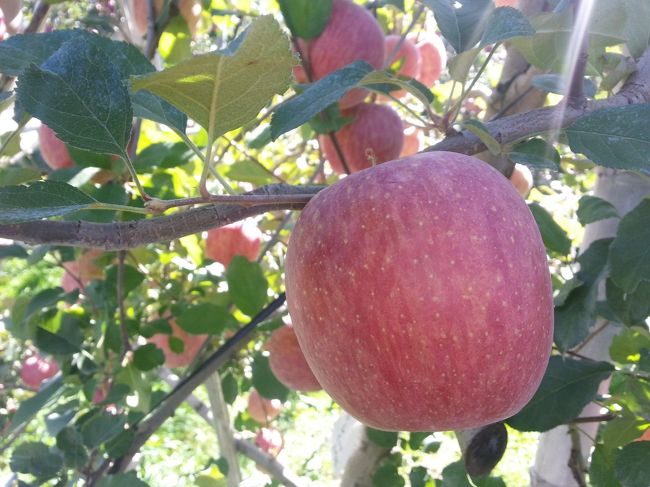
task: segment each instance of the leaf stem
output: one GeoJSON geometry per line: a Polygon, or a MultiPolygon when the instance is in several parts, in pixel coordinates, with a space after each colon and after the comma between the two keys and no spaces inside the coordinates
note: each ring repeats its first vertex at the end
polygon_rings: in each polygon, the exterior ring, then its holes
{"type": "Polygon", "coordinates": [[[95,210],[118,211],[123,211],[142,214],[148,215],[152,213],[149,209],[116,204],[98,202],[96,203],[92,203],[86,206],[86,209],[95,210]]]}

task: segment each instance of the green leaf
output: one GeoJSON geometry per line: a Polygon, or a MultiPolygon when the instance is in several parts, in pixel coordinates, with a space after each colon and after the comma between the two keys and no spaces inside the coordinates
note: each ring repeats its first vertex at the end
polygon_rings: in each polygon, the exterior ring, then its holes
{"type": "Polygon", "coordinates": [[[176,321],[181,328],[191,334],[197,335],[204,334],[213,335],[220,334],[226,326],[237,323],[225,307],[209,303],[200,303],[184,310],[181,314],[175,315],[176,321]]]}
{"type": "Polygon", "coordinates": [[[279,382],[271,370],[269,364],[269,358],[258,352],[254,357],[252,367],[252,380],[253,386],[257,389],[261,396],[271,399],[275,398],[280,399],[283,403],[287,398],[289,393],[289,389],[279,382]]]}
{"type": "Polygon", "coordinates": [[[104,477],[98,482],[97,487],[149,487],[149,484],[137,478],[136,473],[131,471],[127,473],[113,475],[109,475],[104,477]]]}
{"type": "Polygon", "coordinates": [[[415,79],[393,74],[386,71],[374,71],[367,74],[359,83],[360,86],[364,86],[384,94],[388,94],[392,91],[399,89],[405,90],[419,100],[423,105],[428,106],[434,99],[433,95],[427,86],[415,79]]]}
{"type": "Polygon", "coordinates": [[[435,20],[443,35],[458,53],[465,51],[475,46],[483,34],[489,15],[494,6],[491,0],[424,0],[423,3],[433,10],[435,20]]]}
{"type": "Polygon", "coordinates": [[[629,444],[622,449],[615,461],[615,465],[614,469],[616,478],[620,483],[622,487],[647,487],[650,483],[650,463],[648,460],[650,457],[650,441],[643,441],[629,444]]]}
{"type": "Polygon", "coordinates": [[[16,430],[25,423],[29,421],[42,409],[48,404],[58,398],[62,392],[63,376],[61,375],[52,379],[44,384],[36,395],[20,402],[17,410],[12,419],[8,434],[16,430]]]}
{"type": "Polygon", "coordinates": [[[253,316],[261,310],[268,301],[268,284],[260,265],[257,263],[248,261],[244,256],[235,256],[232,260],[226,272],[226,277],[229,289],[229,293],[237,307],[243,312],[249,316],[253,316]]]}
{"type": "Polygon", "coordinates": [[[643,199],[639,205],[624,216],[620,222],[616,238],[610,247],[610,255],[611,279],[625,292],[634,292],[642,281],[650,281],[650,252],[648,252],[648,242],[650,242],[650,199],[643,199]]]}
{"type": "Polygon", "coordinates": [[[366,432],[369,439],[374,443],[384,448],[391,448],[396,445],[398,437],[398,432],[392,432],[377,430],[373,428],[366,427],[366,432]]]}
{"type": "Polygon", "coordinates": [[[58,449],[63,453],[66,465],[73,468],[82,469],[88,460],[88,453],[83,445],[81,436],[77,430],[72,427],[64,427],[56,436],[56,444],[58,449]]]}
{"type": "Polygon", "coordinates": [[[563,255],[567,255],[571,249],[571,242],[566,233],[555,221],[549,212],[537,203],[530,203],[528,206],[539,228],[544,244],[549,251],[556,252],[563,255]]]}
{"type": "Polygon", "coordinates": [[[163,142],[149,145],[137,155],[133,161],[134,167],[140,171],[147,172],[156,167],[169,168],[182,166],[190,162],[194,156],[194,152],[187,147],[185,143],[181,142],[174,143],[170,142],[163,142]]]}
{"type": "Polygon", "coordinates": [[[634,104],[620,107],[601,109],[580,118],[566,130],[570,147],[574,152],[583,154],[596,163],[603,166],[616,169],[626,169],[650,174],[650,133],[647,129],[647,121],[650,117],[650,104],[634,104]]]}
{"type": "Polygon", "coordinates": [[[501,153],[501,146],[497,140],[490,134],[486,126],[478,120],[466,120],[463,125],[465,129],[466,129],[475,135],[483,142],[490,153],[495,156],[501,153]]]}
{"type": "Polygon", "coordinates": [[[227,167],[226,172],[227,177],[236,181],[249,182],[258,185],[265,185],[277,181],[277,178],[267,169],[258,163],[251,160],[241,160],[227,167]]]}
{"type": "MultiPolygon", "coordinates": [[[[145,280],[145,275],[134,267],[125,263],[123,270],[123,293],[125,297],[139,286],[145,280]]],[[[105,291],[112,296],[116,296],[117,290],[118,269],[118,265],[112,265],[106,270],[105,287],[105,291]]]]}
{"type": "Polygon", "coordinates": [[[105,52],[95,45],[71,41],[66,43],[40,66],[31,65],[20,76],[17,88],[17,102],[20,106],[54,130],[59,138],[71,146],[99,153],[114,154],[126,158],[125,149],[131,134],[133,113],[128,91],[121,78],[120,73],[105,52]]]}
{"type": "Polygon", "coordinates": [[[136,368],[143,371],[148,371],[162,365],[165,361],[164,352],[151,343],[149,343],[139,347],[134,351],[133,358],[133,363],[136,368]]]}
{"type": "Polygon", "coordinates": [[[481,48],[517,37],[528,37],[535,35],[535,30],[524,15],[518,9],[512,8],[497,8],[490,15],[478,48],[481,48]]]}
{"type": "Polygon", "coordinates": [[[578,256],[577,260],[580,265],[580,269],[576,276],[581,281],[585,283],[593,284],[600,279],[606,267],[609,250],[609,248],[614,238],[606,238],[593,241],[589,247],[578,256]]]}
{"type": "Polygon", "coordinates": [[[410,469],[409,475],[410,487],[432,487],[435,485],[432,478],[429,474],[426,468],[422,466],[417,466],[410,469]]]}
{"type": "MultiPolygon", "coordinates": [[[[534,76],[532,80],[532,85],[542,91],[563,95],[565,94],[567,90],[565,77],[562,75],[549,73],[547,74],[542,74],[534,76]]],[[[583,93],[588,97],[593,98],[597,92],[597,87],[593,81],[588,78],[583,78],[583,93]]]]}
{"type": "Polygon", "coordinates": [[[609,352],[612,359],[616,362],[621,364],[632,363],[638,363],[642,350],[646,349],[650,350],[650,333],[644,327],[633,327],[625,330],[613,337],[609,352]]]}
{"type": "Polygon", "coordinates": [[[0,187],[17,185],[38,180],[41,178],[41,172],[36,169],[22,167],[10,166],[4,168],[0,168],[0,187]]]}
{"type": "Polygon", "coordinates": [[[545,431],[574,419],[579,415],[582,410],[596,395],[599,384],[610,375],[614,368],[610,363],[572,359],[552,356],[543,379],[537,391],[529,403],[516,415],[508,419],[507,423],[512,427],[521,431],[545,431]]]}
{"type": "Polygon", "coordinates": [[[59,216],[86,208],[98,202],[76,188],[65,183],[53,181],[38,181],[33,183],[17,186],[9,186],[0,188],[0,224],[16,223],[55,216],[59,216]]]}
{"type": "Polygon", "coordinates": [[[590,329],[594,324],[596,320],[596,304],[598,291],[597,286],[589,284],[583,284],[571,291],[562,305],[555,307],[555,316],[554,339],[556,344],[561,351],[565,351],[577,345],[587,337],[590,329]]]}
{"type": "Polygon", "coordinates": [[[56,476],[59,471],[63,466],[63,458],[58,454],[50,450],[46,444],[38,442],[26,442],[17,446],[13,452],[10,461],[11,470],[15,472],[34,475],[37,479],[45,480],[56,476]]]}
{"type": "Polygon", "coordinates": [[[606,282],[606,288],[607,302],[611,310],[615,313],[617,318],[624,324],[628,326],[643,326],[647,317],[650,315],[650,281],[642,281],[634,291],[630,293],[626,293],[620,288],[609,278],[606,282]]]}
{"type": "Polygon", "coordinates": [[[623,415],[607,423],[602,430],[602,437],[604,445],[609,449],[614,449],[622,446],[640,437],[647,425],[647,420],[638,417],[626,409],[623,409],[623,415]]]}
{"type": "Polygon", "coordinates": [[[124,456],[132,446],[135,436],[135,428],[131,428],[122,431],[121,433],[112,439],[105,443],[105,449],[107,454],[112,458],[118,458],[124,456]]]}
{"type": "Polygon", "coordinates": [[[451,79],[459,82],[464,83],[468,76],[469,72],[481,50],[477,48],[474,48],[460,53],[450,59],[448,63],[449,72],[451,79]]]}
{"type": "Polygon", "coordinates": [[[618,450],[606,448],[603,444],[598,444],[592,454],[589,473],[589,479],[593,487],[620,487],[619,482],[615,479],[614,472],[614,462],[618,452],[618,450]]]}
{"type": "Polygon", "coordinates": [[[557,151],[553,146],[542,139],[538,138],[534,138],[527,141],[515,145],[512,150],[508,155],[509,159],[516,163],[522,164],[538,170],[545,169],[549,169],[555,171],[559,170],[560,157],[557,151]]]}
{"type": "Polygon", "coordinates": [[[160,72],[131,79],[133,90],[146,89],[163,98],[195,120],[215,138],[248,122],[277,94],[283,93],[290,84],[292,77],[291,69],[296,63],[289,46],[289,41],[277,22],[270,16],[263,16],[254,20],[244,34],[233,41],[227,50],[197,56],[160,72]]]}
{"type": "Polygon", "coordinates": [[[61,318],[59,329],[54,333],[39,326],[36,331],[35,342],[39,350],[49,354],[66,355],[72,354],[81,351],[81,346],[83,342],[83,336],[79,327],[79,321],[70,315],[64,314],[61,318]]]}
{"type": "Polygon", "coordinates": [[[278,0],[279,5],[287,26],[294,37],[302,38],[307,40],[315,38],[319,36],[327,24],[329,20],[332,8],[332,0],[320,0],[316,2],[312,0],[278,0]]]}
{"type": "Polygon", "coordinates": [[[228,372],[223,377],[221,381],[221,385],[223,392],[225,401],[229,404],[233,404],[237,397],[239,392],[239,387],[237,381],[232,373],[228,372]]]}
{"type": "Polygon", "coordinates": [[[103,412],[94,416],[84,423],[81,432],[84,445],[91,449],[96,448],[107,441],[115,437],[123,431],[126,423],[126,416],[122,415],[114,415],[103,412]]]}
{"type": "Polygon", "coordinates": [[[392,464],[385,464],[377,468],[372,477],[372,487],[402,487],[405,485],[405,481],[399,474],[397,466],[392,464]]]}
{"type": "Polygon", "coordinates": [[[7,258],[19,258],[24,259],[28,257],[28,253],[22,245],[18,244],[12,244],[8,245],[0,245],[0,260],[7,258]]]}
{"type": "Polygon", "coordinates": [[[284,103],[274,112],[271,123],[271,137],[274,141],[281,135],[302,125],[307,122],[330,105],[335,103],[354,87],[369,73],[373,71],[373,67],[364,61],[356,61],[340,69],[331,73],[312,84],[303,92],[294,98],[284,103]]]}

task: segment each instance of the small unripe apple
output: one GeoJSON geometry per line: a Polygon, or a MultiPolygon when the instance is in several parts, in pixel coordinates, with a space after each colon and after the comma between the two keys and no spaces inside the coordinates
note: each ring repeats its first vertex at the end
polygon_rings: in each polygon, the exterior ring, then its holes
{"type": "Polygon", "coordinates": [[[553,335],[553,297],[546,253],[537,225],[524,201],[501,173],[477,158],[449,152],[428,152],[389,162],[346,177],[317,194],[304,208],[289,242],[285,268],[287,301],[295,332],[308,364],[324,390],[351,415],[373,428],[396,431],[427,431],[469,429],[500,421],[518,412],[533,396],[547,367],[553,335]]]}
{"type": "Polygon", "coordinates": [[[255,439],[255,444],[262,450],[270,454],[275,456],[279,454],[283,447],[283,440],[281,432],[274,428],[262,427],[257,433],[255,439]]]}
{"type": "Polygon", "coordinates": [[[292,326],[286,325],[275,330],[271,335],[266,347],[270,354],[269,359],[269,364],[271,369],[276,377],[282,384],[291,389],[306,392],[317,391],[322,388],[314,376],[305,359],[292,326]]]}
{"type": "Polygon", "coordinates": [[[181,328],[173,318],[167,318],[172,331],[171,335],[162,333],[154,335],[146,340],[162,350],[165,356],[165,366],[170,368],[183,367],[190,365],[209,336],[203,334],[199,335],[191,334],[181,328]],[[173,337],[183,342],[184,347],[182,351],[178,353],[172,350],[169,343],[170,337],[173,337]]]}
{"type": "Polygon", "coordinates": [[[20,376],[23,383],[27,386],[32,389],[38,390],[44,381],[54,376],[60,371],[58,364],[52,359],[45,359],[40,354],[36,353],[24,359],[21,369],[20,376]]]}
{"type": "Polygon", "coordinates": [[[526,198],[533,186],[533,178],[532,174],[530,170],[527,166],[516,163],[512,173],[509,179],[515,188],[523,198],[526,198]]]}
{"type": "MultiPolygon", "coordinates": [[[[400,35],[390,35],[385,37],[385,57],[384,68],[387,69],[396,63],[400,64],[396,74],[412,78],[418,78],[420,74],[421,60],[420,52],[412,42],[407,38],[403,39],[400,35]]],[[[406,94],[406,90],[395,90],[390,93],[397,98],[403,98],[406,94]]]]}
{"type": "Polygon", "coordinates": [[[53,169],[60,169],[72,167],[74,164],[66,145],[62,140],[58,138],[54,131],[44,124],[42,124],[38,130],[41,155],[46,163],[53,169]]]}
{"type": "Polygon", "coordinates": [[[416,127],[411,126],[407,126],[404,130],[404,141],[402,150],[400,154],[400,157],[410,156],[420,151],[421,147],[422,139],[422,134],[420,130],[416,127]]]}
{"type": "Polygon", "coordinates": [[[278,416],[282,408],[282,402],[278,399],[269,399],[262,397],[256,389],[252,389],[248,398],[248,405],[247,410],[250,417],[257,422],[261,424],[266,424],[278,416]]]}
{"type": "MultiPolygon", "coordinates": [[[[201,0],[180,0],[178,7],[181,15],[185,20],[191,35],[195,36],[201,14],[201,0]]],[[[133,15],[134,24],[134,29],[137,35],[142,36],[146,35],[148,27],[148,0],[131,0],[131,11],[133,15]]],[[[155,12],[158,17],[164,4],[164,0],[155,0],[155,12]]]]}
{"type": "MultiPolygon", "coordinates": [[[[366,9],[349,0],[333,0],[331,16],[324,30],[316,39],[309,41],[307,57],[309,61],[314,81],[319,80],[330,73],[358,60],[366,61],[376,69],[382,69],[384,58],[384,35],[378,22],[366,9]]],[[[367,95],[367,91],[362,89],[354,89],[345,95],[339,102],[341,108],[348,108],[361,103],[367,95]]]]}
{"type": "Polygon", "coordinates": [[[427,35],[425,39],[420,41],[416,46],[419,52],[421,58],[420,71],[418,79],[421,83],[430,88],[440,79],[440,76],[447,63],[447,54],[445,45],[440,37],[436,33],[427,35]]]}
{"type": "Polygon", "coordinates": [[[494,0],[495,6],[498,7],[510,7],[517,8],[518,6],[518,0],[494,0]]]}
{"type": "Polygon", "coordinates": [[[245,257],[252,262],[257,258],[261,247],[262,233],[253,220],[245,220],[221,227],[211,229],[207,232],[206,245],[206,256],[213,260],[222,264],[227,268],[235,255],[240,255],[245,257]]]}
{"type": "Polygon", "coordinates": [[[61,282],[61,286],[64,290],[67,293],[86,285],[94,279],[102,278],[104,273],[102,268],[97,265],[96,260],[103,254],[103,250],[99,249],[91,249],[86,252],[76,261],[67,262],[63,264],[65,271],[61,282]]]}
{"type": "MultiPolygon", "coordinates": [[[[403,147],[403,124],[398,114],[390,106],[371,103],[364,103],[347,110],[342,110],[342,116],[354,118],[352,122],[344,126],[335,134],[341,150],[351,172],[355,172],[398,157],[403,147]]],[[[323,151],[333,170],[340,174],[346,174],[343,165],[329,136],[325,135],[320,137],[323,151]]]]}

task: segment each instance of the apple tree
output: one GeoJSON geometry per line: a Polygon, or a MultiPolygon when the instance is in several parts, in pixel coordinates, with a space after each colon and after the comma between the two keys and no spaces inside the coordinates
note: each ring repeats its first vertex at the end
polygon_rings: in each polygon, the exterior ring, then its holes
{"type": "Polygon", "coordinates": [[[645,0],[275,0],[110,0],[90,1],[2,0],[0,4],[0,300],[0,477],[8,485],[144,486],[148,485],[541,486],[647,487],[650,483],[650,329],[650,4],[645,0]]]}

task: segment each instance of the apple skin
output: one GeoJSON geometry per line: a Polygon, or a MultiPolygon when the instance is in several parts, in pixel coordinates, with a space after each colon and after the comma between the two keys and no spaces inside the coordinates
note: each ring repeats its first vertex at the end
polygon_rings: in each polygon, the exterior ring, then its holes
{"type": "Polygon", "coordinates": [[[269,399],[262,397],[256,389],[251,389],[248,399],[248,405],[247,409],[248,413],[252,419],[261,424],[266,424],[278,416],[282,408],[282,402],[278,399],[269,399]]]}
{"type": "Polygon", "coordinates": [[[518,8],[518,0],[494,0],[494,3],[496,7],[507,7],[518,8]]]}
{"type": "MultiPolygon", "coordinates": [[[[390,35],[385,37],[385,57],[384,68],[387,69],[396,62],[401,61],[401,65],[397,72],[398,75],[404,76],[417,79],[420,75],[421,63],[421,56],[419,51],[413,43],[407,38],[405,38],[396,52],[394,52],[396,47],[401,40],[401,35],[390,35]]],[[[397,98],[402,98],[408,94],[405,90],[395,90],[390,93],[397,98]]]]}
{"type": "Polygon", "coordinates": [[[54,131],[46,125],[42,124],[38,131],[41,155],[48,166],[55,170],[74,166],[74,163],[64,142],[58,138],[54,131]]]}
{"type": "Polygon", "coordinates": [[[80,282],[84,286],[94,279],[98,279],[103,277],[103,269],[96,264],[96,259],[103,255],[103,250],[99,249],[91,249],[82,255],[77,261],[67,262],[63,264],[65,271],[61,282],[61,286],[67,294],[68,293],[80,287],[80,282]]]}
{"type": "Polygon", "coordinates": [[[162,350],[165,356],[165,366],[170,368],[185,367],[192,363],[196,356],[208,337],[207,335],[196,335],[188,333],[179,326],[173,318],[167,318],[172,330],[171,335],[162,333],[154,335],[146,340],[157,347],[162,350]],[[179,339],[185,344],[182,353],[177,353],[171,350],[168,339],[172,336],[179,339]]]}
{"type": "Polygon", "coordinates": [[[262,233],[253,220],[245,220],[221,227],[212,229],[207,232],[206,245],[206,256],[213,260],[222,264],[227,268],[235,255],[240,255],[245,257],[252,262],[257,258],[261,247],[262,233]]]}
{"type": "MultiPolygon", "coordinates": [[[[366,61],[376,69],[382,69],[384,61],[384,34],[378,22],[366,9],[348,0],[333,0],[332,12],[328,23],[321,34],[316,38],[308,42],[307,58],[310,64],[314,82],[331,73],[357,60],[366,61]]],[[[339,102],[340,108],[348,108],[361,103],[368,93],[365,89],[354,89],[347,93],[339,102]]]]}
{"type": "Polygon", "coordinates": [[[38,390],[44,381],[52,377],[58,373],[60,369],[57,363],[53,360],[48,360],[42,357],[40,354],[36,353],[26,358],[23,362],[21,369],[20,376],[23,383],[31,389],[38,390]]]}
{"type": "MultiPolygon", "coordinates": [[[[350,109],[341,112],[344,117],[355,118],[352,122],[340,129],[336,134],[337,140],[351,172],[356,172],[373,166],[369,155],[375,158],[375,163],[379,164],[398,157],[403,147],[403,123],[398,114],[389,106],[370,103],[364,103],[350,109]]],[[[334,171],[340,174],[346,173],[329,135],[320,136],[323,151],[334,171]]]]}
{"type": "MultiPolygon", "coordinates": [[[[186,22],[191,35],[195,36],[201,14],[201,4],[200,0],[180,0],[179,7],[179,12],[186,22]]],[[[148,8],[147,4],[148,0],[131,0],[131,10],[133,14],[134,24],[134,29],[138,36],[142,36],[146,35],[148,27],[148,8]]],[[[164,5],[164,0],[155,0],[155,10],[157,16],[164,5]]]]}
{"type": "Polygon", "coordinates": [[[354,417],[373,428],[396,431],[426,431],[470,429],[501,420],[518,412],[535,393],[548,364],[553,334],[553,300],[546,253],[536,223],[523,200],[503,175],[477,158],[446,152],[428,152],[389,162],[346,177],[316,195],[305,207],[290,239],[286,261],[286,294],[293,325],[308,364],[325,391],[354,417]]]}
{"type": "Polygon", "coordinates": [[[309,392],[321,390],[321,387],[306,361],[292,326],[285,325],[273,331],[266,347],[270,354],[269,359],[269,364],[271,369],[276,377],[282,384],[291,389],[305,392],[309,392]]]}
{"type": "Polygon", "coordinates": [[[649,428],[644,431],[644,432],[640,437],[635,440],[636,441],[650,441],[650,428],[649,428]]]}
{"type": "Polygon", "coordinates": [[[514,187],[523,198],[526,198],[533,186],[533,178],[532,174],[530,170],[527,166],[516,163],[512,173],[509,179],[514,187]]]}
{"type": "Polygon", "coordinates": [[[262,427],[257,433],[255,439],[255,443],[259,448],[265,452],[275,456],[279,454],[283,447],[284,443],[282,435],[280,431],[274,428],[262,427]]]}
{"type": "Polygon", "coordinates": [[[419,52],[421,59],[420,71],[418,79],[421,83],[430,88],[440,79],[441,74],[447,63],[447,54],[445,45],[441,38],[436,34],[430,34],[427,38],[419,42],[416,46],[419,52]]]}

